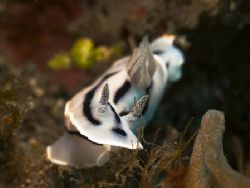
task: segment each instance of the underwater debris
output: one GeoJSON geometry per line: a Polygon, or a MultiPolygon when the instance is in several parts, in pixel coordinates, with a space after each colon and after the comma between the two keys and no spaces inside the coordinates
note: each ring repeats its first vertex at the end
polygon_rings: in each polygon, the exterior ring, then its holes
{"type": "Polygon", "coordinates": [[[222,140],[223,134],[225,130],[225,118],[223,113],[219,111],[215,110],[208,110],[202,119],[200,129],[194,144],[193,151],[189,165],[187,175],[185,178],[186,183],[186,187],[201,188],[217,187],[220,188],[245,188],[249,187],[250,183],[250,177],[246,177],[238,172],[232,169],[228,163],[226,158],[223,152],[222,140]]]}
{"type": "MultiPolygon", "coordinates": [[[[163,144],[157,145],[153,143],[155,140],[145,143],[145,150],[130,150],[122,149],[117,153],[113,153],[111,156],[111,160],[106,163],[105,166],[86,169],[81,170],[79,169],[62,166],[57,167],[62,170],[64,175],[63,179],[68,182],[71,186],[80,187],[101,187],[105,188],[112,187],[141,187],[146,188],[159,187],[183,188],[183,183],[182,179],[186,172],[186,163],[185,159],[181,157],[184,146],[187,143],[178,143],[176,146],[173,142],[180,138],[174,136],[174,139],[163,144]]],[[[154,133],[156,138],[158,133],[154,133]]]]}

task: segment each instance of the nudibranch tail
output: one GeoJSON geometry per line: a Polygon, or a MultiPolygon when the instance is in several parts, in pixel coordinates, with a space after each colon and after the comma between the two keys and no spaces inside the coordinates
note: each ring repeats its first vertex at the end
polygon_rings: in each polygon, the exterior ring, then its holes
{"type": "Polygon", "coordinates": [[[170,34],[165,34],[161,36],[163,37],[161,38],[163,38],[168,41],[169,41],[169,44],[171,44],[171,46],[176,38],[176,35],[170,34]]]}
{"type": "Polygon", "coordinates": [[[95,166],[101,166],[105,164],[109,159],[109,150],[104,145],[100,145],[93,143],[86,139],[81,138],[77,136],[69,134],[68,132],[65,132],[63,136],[52,145],[47,147],[47,158],[54,163],[62,165],[68,165],[73,166],[79,168],[85,168],[95,166]]]}
{"type": "Polygon", "coordinates": [[[183,55],[181,51],[176,47],[173,44],[176,37],[177,36],[171,35],[163,35],[163,36],[154,40],[151,45],[151,49],[153,53],[154,54],[162,60],[167,68],[168,80],[169,81],[173,82],[178,80],[181,78],[182,72],[182,66],[185,60],[183,55]]]}

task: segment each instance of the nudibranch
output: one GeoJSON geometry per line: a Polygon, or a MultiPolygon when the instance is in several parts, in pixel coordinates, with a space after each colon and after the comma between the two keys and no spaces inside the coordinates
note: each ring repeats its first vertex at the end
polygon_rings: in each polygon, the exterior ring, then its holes
{"type": "Polygon", "coordinates": [[[101,166],[108,161],[110,151],[115,150],[120,147],[131,149],[143,149],[142,145],[138,140],[136,136],[137,129],[146,125],[152,118],[155,110],[161,99],[165,89],[167,81],[175,81],[179,79],[181,75],[181,67],[184,62],[184,58],[180,50],[173,45],[174,37],[170,35],[163,36],[153,41],[151,46],[145,36],[138,48],[134,49],[132,55],[118,60],[91,85],[77,93],[65,106],[65,131],[62,137],[52,145],[47,147],[47,156],[49,160],[55,163],[63,165],[69,165],[81,168],[96,166],[101,166]]]}

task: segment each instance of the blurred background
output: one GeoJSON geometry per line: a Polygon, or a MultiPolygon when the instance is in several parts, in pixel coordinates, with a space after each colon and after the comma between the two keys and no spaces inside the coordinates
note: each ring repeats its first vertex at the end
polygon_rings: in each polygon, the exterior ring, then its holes
{"type": "MultiPolygon", "coordinates": [[[[181,133],[191,120],[186,136],[187,140],[199,126],[201,116],[209,109],[217,109],[225,112],[226,122],[226,131],[224,145],[226,155],[232,167],[250,176],[250,47],[250,2],[246,0],[144,0],[140,1],[130,0],[59,0],[55,1],[47,0],[0,0],[0,120],[1,124],[0,131],[0,187],[17,187],[21,185],[25,187],[46,187],[43,181],[49,175],[56,178],[46,185],[59,187],[78,186],[70,181],[59,182],[63,179],[63,172],[59,177],[58,170],[52,169],[45,161],[45,146],[54,142],[63,131],[63,113],[64,103],[78,91],[91,82],[111,65],[117,59],[131,53],[132,49],[139,43],[143,36],[148,35],[151,40],[165,33],[178,35],[175,43],[182,51],[186,60],[183,69],[183,75],[180,81],[169,86],[152,122],[145,130],[146,138],[150,140],[158,127],[163,127],[159,137],[159,144],[168,135],[169,127],[181,133]],[[33,175],[35,171],[42,173],[38,176],[33,175]],[[20,165],[20,158],[24,161],[20,165]]],[[[192,147],[185,152],[189,155],[192,147]]]]}

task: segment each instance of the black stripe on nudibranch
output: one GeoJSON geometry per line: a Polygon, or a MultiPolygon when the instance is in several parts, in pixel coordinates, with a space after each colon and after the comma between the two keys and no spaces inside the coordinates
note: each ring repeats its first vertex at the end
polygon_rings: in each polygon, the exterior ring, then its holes
{"type": "Polygon", "coordinates": [[[127,92],[128,92],[131,87],[131,84],[127,79],[123,84],[116,92],[114,98],[114,104],[117,104],[118,103],[120,99],[122,99],[127,92]]]}
{"type": "Polygon", "coordinates": [[[119,116],[124,116],[128,114],[130,112],[128,111],[123,111],[119,113],[119,116]]]}
{"type": "Polygon", "coordinates": [[[121,122],[120,118],[111,104],[108,102],[108,104],[110,107],[115,116],[115,119],[119,125],[121,122]]]}
{"type": "Polygon", "coordinates": [[[147,111],[150,98],[150,93],[153,86],[153,82],[151,82],[151,84],[145,89],[145,93],[149,96],[148,97],[147,101],[142,112],[142,114],[143,116],[146,112],[147,111]]]}
{"type": "Polygon", "coordinates": [[[119,72],[120,71],[115,71],[117,72],[112,72],[104,76],[100,82],[97,84],[99,85],[109,78],[109,77],[113,76],[119,72]]]}
{"type": "Polygon", "coordinates": [[[98,88],[102,83],[110,77],[116,74],[118,72],[112,72],[114,73],[110,73],[104,76],[98,84],[86,93],[84,102],[83,103],[83,113],[85,116],[92,124],[97,126],[101,124],[101,122],[97,119],[95,117],[94,118],[92,113],[91,110],[91,103],[95,93],[98,88]]]}
{"type": "Polygon", "coordinates": [[[169,67],[170,63],[169,60],[166,64],[167,70],[169,67]]]}
{"type": "Polygon", "coordinates": [[[120,128],[115,127],[115,128],[112,129],[113,133],[114,131],[115,133],[120,135],[124,137],[127,136],[127,133],[123,130],[120,128]]]}
{"type": "Polygon", "coordinates": [[[162,50],[155,50],[154,49],[153,54],[159,55],[163,54],[164,51],[162,50]]]}
{"type": "Polygon", "coordinates": [[[89,121],[93,124],[95,125],[99,125],[101,124],[99,120],[95,119],[92,114],[90,105],[94,95],[97,88],[98,87],[95,87],[89,91],[85,96],[85,100],[83,106],[83,110],[84,114],[89,121]]]}
{"type": "Polygon", "coordinates": [[[65,127],[66,132],[67,132],[71,135],[80,137],[80,138],[85,140],[91,143],[96,145],[100,145],[100,146],[103,144],[99,144],[95,142],[90,140],[91,139],[87,139],[89,138],[83,135],[79,133],[81,132],[76,131],[72,131],[67,129],[67,127],[65,127]]]}

